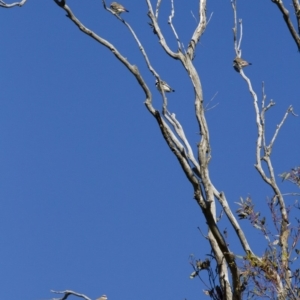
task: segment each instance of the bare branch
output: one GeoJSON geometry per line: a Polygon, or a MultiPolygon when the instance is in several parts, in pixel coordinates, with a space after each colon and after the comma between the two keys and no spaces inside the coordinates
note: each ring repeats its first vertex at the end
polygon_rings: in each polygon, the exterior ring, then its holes
{"type": "MultiPolygon", "coordinates": [[[[193,57],[194,50],[186,55],[180,52],[175,57],[170,54],[168,48],[164,45],[161,33],[155,18],[152,14],[152,7],[148,0],[147,1],[149,8],[149,15],[152,21],[154,28],[158,35],[162,45],[167,53],[176,59],[180,59],[192,81],[195,93],[195,104],[196,114],[202,138],[198,146],[198,158],[201,165],[198,171],[203,185],[203,190],[205,194],[203,194],[199,186],[194,184],[194,180],[190,173],[190,169],[188,165],[184,165],[188,162],[176,151],[175,150],[169,137],[163,126],[161,126],[162,132],[170,147],[173,152],[177,157],[188,178],[193,185],[195,198],[202,210],[206,219],[209,229],[210,243],[215,246],[213,248],[215,255],[219,254],[220,269],[223,269],[222,277],[219,277],[222,286],[228,293],[228,299],[232,299],[229,296],[231,293],[229,288],[230,284],[227,279],[227,270],[225,266],[225,260],[232,273],[233,290],[235,295],[238,299],[240,292],[238,287],[239,285],[239,275],[237,266],[235,262],[235,257],[231,254],[223,237],[216,224],[215,208],[213,186],[209,178],[208,165],[210,158],[210,148],[208,128],[204,114],[202,89],[200,79],[191,59],[191,52],[193,57]]],[[[194,35],[197,43],[201,35],[204,31],[206,23],[205,11],[206,9],[206,1],[199,1],[203,4],[200,5],[201,19],[199,24],[194,35]]],[[[157,116],[158,120],[162,125],[163,123],[158,113],[157,116]]]]}
{"type": "MultiPolygon", "coordinates": [[[[180,52],[172,52],[165,41],[153,12],[150,0],[147,0],[149,11],[148,15],[151,19],[153,27],[165,52],[174,59],[180,60],[188,74],[194,87],[195,97],[195,110],[201,137],[198,147],[198,160],[197,162],[190,145],[185,135],[183,128],[174,115],[168,112],[166,98],[164,98],[163,110],[164,118],[152,107],[152,96],[148,87],[138,71],[137,67],[129,63],[127,59],[110,43],[87,28],[77,19],[66,4],[64,0],[53,0],[67,12],[67,16],[73,21],[80,30],[94,39],[101,44],[108,48],[128,69],[135,77],[145,92],[146,98],[146,105],[148,109],[156,119],[160,128],[161,132],[169,147],[176,157],[188,179],[192,185],[194,190],[194,196],[204,215],[209,229],[208,237],[220,269],[219,278],[222,288],[226,295],[226,299],[239,299],[241,294],[240,287],[238,266],[235,261],[235,255],[231,253],[225,240],[221,232],[216,223],[216,206],[215,201],[217,192],[211,182],[208,167],[211,157],[211,153],[208,128],[205,117],[205,110],[203,106],[203,93],[200,79],[196,69],[192,62],[194,55],[196,45],[199,41],[206,27],[206,0],[200,0],[199,4],[200,21],[195,31],[187,54],[180,52]],[[190,166],[190,162],[197,168],[197,175],[190,166]],[[229,280],[227,266],[232,274],[229,280]],[[169,128],[168,121],[173,127],[174,132],[169,128]],[[176,137],[176,133],[182,142],[176,137]],[[231,289],[231,282],[233,286],[231,289]]],[[[158,84],[161,86],[161,81],[158,74],[151,65],[147,55],[138,38],[130,25],[117,14],[114,15],[127,26],[136,41],[149,69],[158,80],[158,84]]],[[[243,241],[245,248],[250,249],[245,241],[243,241]]],[[[104,8],[110,11],[106,6],[105,1],[103,0],[104,8]]],[[[163,89],[161,87],[163,98],[165,97],[163,89]]],[[[224,204],[226,199],[222,199],[224,204]]]]}
{"type": "Polygon", "coordinates": [[[132,73],[145,93],[146,99],[145,103],[149,111],[154,115],[155,111],[152,105],[152,96],[150,90],[147,85],[136,66],[129,63],[127,59],[119,52],[115,46],[106,40],[102,38],[86,27],[78,20],[72,12],[70,8],[66,5],[65,0],[54,0],[55,3],[66,11],[67,15],[74,24],[84,33],[88,35],[107,48],[113,53],[120,62],[126,66],[128,70],[132,73]]]}
{"type": "MultiPolygon", "coordinates": [[[[175,146],[176,148],[186,160],[188,163],[188,159],[189,159],[186,153],[186,149],[184,147],[173,132],[170,128],[169,126],[164,119],[160,117],[161,118],[161,122],[164,127],[164,129],[166,132],[168,136],[173,144],[174,148],[175,146]]],[[[192,170],[191,167],[190,169],[192,170]]]]}
{"type": "Polygon", "coordinates": [[[212,98],[211,98],[207,104],[206,103],[205,110],[206,112],[214,108],[220,104],[218,103],[213,106],[209,108],[208,107],[210,103],[214,100],[218,93],[217,91],[212,98]]]}
{"type": "Polygon", "coordinates": [[[212,12],[209,17],[207,21],[207,26],[209,24],[212,18],[213,14],[213,12],[212,12]]]}
{"type": "MultiPolygon", "coordinates": [[[[213,109],[219,105],[219,103],[216,104],[211,107],[207,108],[205,108],[205,112],[209,111],[213,109]]],[[[206,105],[206,107],[207,107],[207,106],[206,105]]]]}
{"type": "Polygon", "coordinates": [[[205,30],[207,25],[206,14],[206,0],[199,0],[199,13],[200,19],[198,24],[189,43],[187,50],[187,54],[192,61],[195,55],[196,46],[200,40],[201,37],[205,30]]]}
{"type": "Polygon", "coordinates": [[[262,108],[266,107],[265,106],[265,102],[266,98],[265,89],[264,82],[262,82],[262,108]]]}
{"type": "Polygon", "coordinates": [[[114,14],[122,23],[126,25],[126,26],[129,30],[133,36],[146,62],[147,66],[150,71],[155,77],[159,82],[158,84],[160,85],[160,93],[162,94],[163,102],[163,113],[166,114],[167,110],[167,99],[165,95],[164,89],[161,86],[161,80],[158,74],[152,66],[149,59],[147,54],[142,45],[136,34],[130,25],[118,15],[113,12],[112,10],[107,7],[105,1],[103,0],[102,1],[104,5],[104,8],[114,14]]]}
{"type": "MultiPolygon", "coordinates": [[[[256,115],[256,120],[258,135],[256,146],[256,162],[255,167],[265,182],[269,184],[277,198],[281,208],[280,210],[282,219],[280,231],[280,242],[279,244],[282,250],[281,255],[282,262],[283,266],[283,270],[286,270],[286,281],[288,278],[288,241],[289,233],[288,224],[289,224],[287,211],[286,209],[284,200],[276,182],[274,172],[271,161],[269,152],[267,147],[263,147],[263,141],[265,134],[265,127],[261,124],[265,124],[265,120],[260,118],[265,114],[260,114],[258,106],[257,96],[252,87],[250,79],[248,79],[241,69],[240,73],[244,80],[247,82],[249,91],[252,96],[256,115]],[[262,166],[261,162],[262,160],[266,161],[269,173],[269,178],[265,173],[262,166]],[[264,150],[264,155],[262,158],[260,153],[263,148],[264,150]]],[[[284,295],[284,288],[280,279],[279,275],[277,273],[276,278],[276,288],[279,295],[284,295]]],[[[271,103],[264,109],[268,109],[275,104],[271,103]]]]}
{"type": "Polygon", "coordinates": [[[236,56],[240,57],[240,54],[238,50],[239,49],[238,45],[238,41],[237,36],[238,36],[237,27],[238,29],[237,22],[237,15],[236,4],[236,0],[232,0],[231,2],[234,15],[234,24],[233,31],[234,45],[234,49],[236,53],[236,56]]]}
{"type": "MultiPolygon", "coordinates": [[[[255,167],[263,179],[272,189],[276,198],[277,198],[280,206],[281,221],[279,238],[280,242],[279,245],[281,249],[281,254],[282,270],[284,270],[284,278],[287,283],[291,281],[289,273],[288,263],[289,259],[288,248],[288,239],[290,235],[288,215],[283,197],[276,181],[270,156],[273,144],[282,125],[288,114],[292,109],[290,106],[282,121],[275,132],[274,136],[268,148],[266,147],[265,138],[265,112],[272,107],[275,103],[271,101],[265,108],[265,101],[266,97],[264,91],[264,83],[263,87],[262,112],[259,111],[257,96],[252,87],[250,79],[246,76],[240,67],[239,72],[248,85],[248,89],[252,97],[255,111],[258,135],[256,145],[256,162],[255,167]],[[266,162],[268,168],[269,176],[266,175],[263,169],[261,162],[262,160],[266,162]],[[263,156],[261,156],[261,151],[263,151],[263,156]]],[[[284,299],[285,294],[281,279],[277,271],[275,276],[275,269],[274,272],[274,280],[276,277],[276,289],[280,299],[284,299]]],[[[238,45],[236,33],[237,29],[236,18],[236,0],[235,1],[232,5],[234,12],[235,25],[234,34],[235,49],[238,55],[241,50],[239,47],[241,40],[238,45]]]]}
{"type": "MultiPolygon", "coordinates": [[[[285,203],[279,188],[276,182],[275,176],[270,157],[270,151],[268,151],[268,147],[263,147],[262,143],[265,127],[261,124],[265,124],[265,120],[260,118],[265,114],[260,114],[257,101],[257,96],[253,89],[249,77],[248,79],[241,69],[240,73],[244,80],[247,82],[249,91],[252,96],[256,115],[256,121],[258,132],[258,136],[256,146],[256,162],[255,167],[265,182],[269,184],[277,198],[281,209],[280,210],[282,218],[280,233],[280,246],[282,249],[282,257],[283,269],[286,270],[286,281],[288,278],[288,241],[289,233],[288,224],[289,224],[287,211],[285,205],[285,203]],[[262,160],[266,161],[270,177],[267,176],[264,171],[261,162],[262,160]],[[261,157],[261,149],[264,149],[264,155],[265,156],[261,157]]],[[[277,280],[277,288],[281,290],[278,294],[282,294],[282,286],[281,281],[277,280]]]]}
{"type": "Polygon", "coordinates": [[[23,0],[19,2],[15,2],[11,4],[6,4],[4,1],[0,0],[0,7],[7,8],[11,8],[15,6],[17,6],[21,7],[25,4],[27,0],[23,0]]]}
{"type": "Polygon", "coordinates": [[[191,11],[192,16],[194,19],[196,24],[197,24],[197,20],[194,14],[193,15],[193,11],[191,11]]]}
{"type": "MultiPolygon", "coordinates": [[[[277,6],[281,12],[283,16],[283,18],[298,48],[298,51],[300,51],[300,38],[295,29],[289,15],[289,12],[285,7],[282,0],[270,0],[277,6]]],[[[293,3],[298,23],[298,31],[300,35],[300,6],[297,0],[293,0],[293,3]]]]}
{"type": "Polygon", "coordinates": [[[174,17],[175,13],[174,4],[173,0],[171,0],[171,14],[170,14],[168,23],[171,27],[178,44],[178,50],[179,48],[182,52],[181,46],[181,43],[177,33],[173,25],[172,20],[174,17]]]}
{"type": "MultiPolygon", "coordinates": [[[[145,92],[146,96],[145,104],[149,111],[155,116],[157,120],[160,120],[159,124],[163,127],[167,137],[170,139],[170,144],[173,150],[177,149],[180,151],[178,153],[184,152],[184,148],[163,120],[157,116],[158,112],[153,108],[152,103],[152,96],[149,89],[140,74],[136,66],[130,64],[125,57],[121,55],[113,45],[85,27],[74,15],[63,0],[63,6],[61,2],[57,3],[59,0],[53,0],[67,12],[67,16],[78,26],[80,30],[87,34],[111,50],[111,51],[131,72],[134,75],[145,92]]],[[[159,79],[159,76],[151,65],[147,55],[143,47],[135,33],[128,23],[121,18],[117,15],[115,16],[122,21],[128,28],[132,34],[139,47],[139,48],[143,55],[149,69],[155,77],[159,79]]],[[[187,163],[183,163],[184,159],[184,156],[180,157],[181,165],[185,167],[185,172],[191,176],[188,176],[189,180],[195,184],[195,180],[198,180],[192,176],[193,173],[190,167],[187,163]]],[[[104,0],[102,1],[106,10],[111,11],[107,7],[104,0]]],[[[165,106],[166,106],[166,98],[162,89],[165,106]]],[[[191,159],[194,156],[190,153],[191,159]]]]}
{"type": "Polygon", "coordinates": [[[199,188],[198,180],[197,179],[194,174],[185,157],[182,152],[178,151],[178,150],[172,139],[170,135],[171,131],[167,129],[167,127],[165,123],[161,117],[158,111],[155,111],[155,116],[160,127],[162,134],[170,148],[177,158],[179,162],[189,181],[190,181],[196,191],[197,190],[199,193],[199,200],[201,204],[201,206],[206,207],[206,205],[202,196],[200,196],[201,192],[199,188]]]}
{"type": "Polygon", "coordinates": [[[61,298],[55,299],[58,300],[65,300],[71,295],[76,296],[82,298],[86,300],[91,300],[90,298],[83,294],[78,293],[71,290],[59,291],[57,291],[51,290],[52,293],[60,294],[64,294],[65,295],[61,298]]]}
{"type": "MultiPolygon", "coordinates": [[[[158,74],[152,66],[149,59],[147,54],[144,48],[141,43],[136,34],[130,25],[118,15],[115,14],[112,10],[107,7],[105,1],[103,0],[102,1],[105,9],[116,15],[116,16],[129,30],[133,36],[144,58],[148,68],[150,71],[160,83],[160,78],[158,74]]],[[[163,97],[163,101],[165,109],[166,109],[167,105],[167,100],[164,93],[163,89],[161,89],[163,97]]]]}
{"type": "Polygon", "coordinates": [[[228,270],[224,260],[224,256],[218,244],[211,231],[209,231],[208,236],[209,242],[215,256],[215,257],[217,263],[217,267],[219,275],[219,278],[223,293],[223,297],[220,299],[229,300],[234,299],[233,297],[233,293],[230,281],[228,277],[228,270]]]}
{"type": "Polygon", "coordinates": [[[262,86],[262,108],[260,117],[262,129],[262,145],[265,150],[267,146],[266,147],[265,129],[265,114],[271,107],[275,105],[275,101],[274,103],[272,99],[271,99],[269,104],[266,107],[265,105],[266,97],[264,83],[263,81],[262,86]]]}
{"type": "Polygon", "coordinates": [[[238,52],[241,56],[241,45],[243,33],[243,28],[242,19],[239,19],[239,23],[240,27],[239,36],[238,48],[238,52]]]}
{"type": "Polygon", "coordinates": [[[230,208],[227,200],[224,193],[222,192],[220,193],[215,193],[215,195],[219,201],[226,215],[233,227],[240,241],[243,248],[246,253],[249,252],[253,254],[253,253],[248,242],[244,233],[238,222],[232,212],[230,208]]]}
{"type": "Polygon", "coordinates": [[[148,5],[148,9],[149,9],[148,15],[150,18],[152,23],[151,24],[152,27],[153,25],[154,31],[157,35],[159,39],[159,41],[166,53],[170,56],[175,59],[179,59],[179,53],[176,53],[171,50],[168,46],[164,37],[161,31],[157,21],[157,17],[154,15],[152,7],[150,0],[146,0],[148,5]]]}
{"type": "Polygon", "coordinates": [[[167,119],[172,125],[178,135],[185,145],[185,146],[187,150],[187,156],[198,170],[199,170],[199,165],[194,156],[193,151],[186,137],[183,129],[181,125],[177,119],[176,118],[175,114],[172,114],[167,111],[167,113],[165,116],[167,119]]]}
{"type": "Polygon", "coordinates": [[[157,20],[158,18],[159,10],[161,2],[161,0],[158,0],[157,2],[155,16],[157,20]]]}
{"type": "Polygon", "coordinates": [[[299,0],[293,0],[294,11],[297,19],[298,27],[298,32],[300,35],[300,7],[299,0]]]}
{"type": "Polygon", "coordinates": [[[291,113],[293,111],[293,107],[291,106],[290,105],[284,116],[282,120],[278,126],[277,124],[277,127],[275,131],[274,135],[270,143],[267,147],[268,151],[271,153],[275,139],[276,139],[279,132],[279,131],[284,123],[289,113],[291,113]]]}
{"type": "MultiPolygon", "coordinates": [[[[130,25],[123,19],[117,14],[106,6],[106,4],[104,0],[102,0],[104,8],[114,14],[129,30],[133,36],[146,62],[147,66],[150,71],[155,77],[158,81],[158,83],[160,87],[160,92],[162,96],[163,100],[163,113],[165,114],[167,110],[167,99],[165,95],[164,90],[161,86],[161,80],[158,74],[152,66],[148,57],[148,56],[136,34],[130,25]]],[[[147,102],[145,102],[146,104],[147,106],[147,102]]]]}
{"type": "MultiPolygon", "coordinates": [[[[176,119],[175,115],[171,115],[167,110],[167,99],[163,88],[159,88],[163,98],[163,111],[164,115],[167,119],[173,126],[175,130],[185,145],[188,153],[188,159],[190,159],[196,168],[199,169],[199,165],[196,160],[193,153],[192,149],[189,144],[186,138],[182,127],[180,123],[176,119]]],[[[140,50],[142,53],[146,62],[148,68],[151,72],[158,80],[158,84],[161,85],[161,81],[158,74],[154,69],[150,63],[150,61],[142,45],[134,31],[129,24],[117,15],[116,15],[127,27],[130,31],[138,45],[140,50]]],[[[176,137],[164,121],[161,118],[161,122],[164,126],[164,128],[168,133],[169,137],[176,147],[181,153],[185,152],[184,147],[177,139],[176,137]]],[[[104,0],[102,0],[103,4],[104,4],[104,8],[110,11],[107,7],[104,0]]]]}

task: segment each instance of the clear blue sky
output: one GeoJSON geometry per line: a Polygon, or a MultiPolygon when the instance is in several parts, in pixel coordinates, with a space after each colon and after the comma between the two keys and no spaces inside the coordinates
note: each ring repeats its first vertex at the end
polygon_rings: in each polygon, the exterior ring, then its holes
{"type": "MultiPolygon", "coordinates": [[[[53,1],[29,0],[25,7],[0,10],[1,39],[0,148],[0,244],[1,299],[18,300],[39,300],[54,297],[49,290],[73,289],[94,298],[106,293],[109,300],[204,299],[200,282],[188,279],[192,270],[188,263],[189,253],[202,258],[210,250],[196,227],[206,228],[204,220],[193,198],[193,191],[174,157],[161,136],[158,126],[143,104],[144,95],[134,79],[109,51],[78,30],[53,1]]],[[[220,104],[207,114],[212,146],[211,177],[216,187],[225,193],[234,211],[239,197],[251,196],[260,210],[268,217],[265,202],[272,194],[270,189],[264,185],[254,168],[256,131],[253,103],[244,81],[231,67],[234,56],[232,31],[233,21],[230,1],[208,1],[208,14],[214,13],[196,53],[195,64],[200,74],[206,103],[218,92],[213,104],[220,104]]],[[[270,1],[238,1],[239,15],[244,24],[243,57],[254,64],[244,71],[251,79],[257,93],[261,96],[261,82],[265,81],[266,95],[277,103],[267,114],[267,138],[271,136],[289,105],[293,104],[295,112],[300,113],[299,90],[299,53],[283,22],[281,15],[270,1]]],[[[194,114],[193,90],[187,76],[180,63],[166,56],[148,25],[146,1],[123,1],[123,5],[131,12],[123,16],[137,32],[157,72],[177,91],[169,96],[169,111],[175,112],[195,150],[199,136],[194,114]]],[[[133,63],[137,65],[152,89],[155,107],[160,110],[161,100],[136,44],[127,29],[113,16],[103,9],[101,1],[72,0],[67,2],[75,14],[86,26],[111,42],[133,63]]],[[[275,144],[273,159],[276,175],[299,164],[299,118],[289,117],[275,144]]],[[[175,1],[176,13],[174,23],[182,41],[186,46],[196,24],[191,12],[197,17],[197,1],[175,1]]],[[[175,52],[177,46],[167,22],[170,3],[164,0],[159,20],[166,39],[175,52]]],[[[264,238],[244,221],[242,225],[248,234],[254,250],[259,255],[263,252],[264,238]]],[[[230,248],[236,249],[236,239],[225,221],[223,227],[228,227],[230,248]]],[[[284,193],[296,188],[289,183],[279,184],[284,193]]]]}

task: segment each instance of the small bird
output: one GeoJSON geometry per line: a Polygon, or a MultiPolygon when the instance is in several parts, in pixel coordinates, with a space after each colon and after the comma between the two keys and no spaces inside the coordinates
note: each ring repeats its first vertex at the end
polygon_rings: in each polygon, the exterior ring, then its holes
{"type": "Polygon", "coordinates": [[[253,64],[246,61],[239,57],[236,57],[233,61],[233,65],[234,69],[238,72],[243,68],[247,66],[251,65],[253,64]]]}
{"type": "Polygon", "coordinates": [[[97,300],[107,300],[107,296],[106,295],[102,295],[102,296],[96,299],[97,300]]]}
{"type": "Polygon", "coordinates": [[[160,87],[161,86],[164,92],[175,92],[175,90],[170,87],[165,81],[161,80],[160,81],[160,86],[158,80],[156,78],[156,82],[155,84],[158,90],[161,91],[160,87]]]}
{"type": "Polygon", "coordinates": [[[112,2],[110,5],[110,7],[115,13],[119,15],[124,12],[129,12],[125,7],[120,4],[119,4],[116,2],[112,2]]]}

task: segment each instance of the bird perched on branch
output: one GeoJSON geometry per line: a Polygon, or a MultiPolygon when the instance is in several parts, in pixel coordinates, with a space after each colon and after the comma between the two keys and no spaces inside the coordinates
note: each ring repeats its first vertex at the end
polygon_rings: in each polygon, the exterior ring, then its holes
{"type": "Polygon", "coordinates": [[[96,299],[97,300],[107,300],[107,296],[106,295],[102,295],[102,296],[96,299]]]}
{"type": "Polygon", "coordinates": [[[116,2],[112,2],[110,5],[111,10],[112,10],[117,14],[119,15],[124,12],[129,12],[125,7],[120,4],[119,4],[116,2]]]}
{"type": "Polygon", "coordinates": [[[158,90],[161,91],[160,86],[161,86],[164,92],[175,92],[175,90],[170,87],[165,81],[161,80],[160,81],[160,85],[159,82],[156,78],[156,82],[155,84],[158,90]]]}
{"type": "Polygon", "coordinates": [[[248,61],[241,59],[243,58],[237,57],[233,60],[233,65],[234,69],[238,72],[243,68],[247,66],[252,65],[252,63],[246,62],[248,61]]]}

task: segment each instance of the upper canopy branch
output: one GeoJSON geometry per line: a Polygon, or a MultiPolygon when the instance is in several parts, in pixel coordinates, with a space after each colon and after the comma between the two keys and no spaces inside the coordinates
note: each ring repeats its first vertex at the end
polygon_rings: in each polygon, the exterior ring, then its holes
{"type": "MultiPolygon", "coordinates": [[[[94,39],[109,49],[129,70],[136,78],[146,94],[146,99],[145,104],[148,109],[156,118],[158,120],[164,136],[168,144],[179,160],[184,171],[194,187],[198,186],[198,181],[193,172],[187,160],[185,148],[179,141],[166,123],[161,117],[158,111],[153,108],[152,103],[152,96],[148,87],[139,72],[136,66],[130,64],[126,58],[109,42],[96,34],[84,26],[75,16],[67,5],[65,0],[53,0],[67,12],[67,16],[73,21],[80,30],[94,39]]],[[[170,123],[177,128],[177,132],[187,148],[189,157],[194,165],[198,166],[190,146],[185,136],[183,129],[177,120],[170,118],[174,121],[170,123]]],[[[160,79],[158,74],[151,65],[148,57],[138,38],[133,30],[127,22],[120,18],[119,18],[129,29],[138,45],[144,57],[148,68],[156,78],[160,79]]],[[[102,0],[105,8],[110,11],[107,7],[104,0],[102,0]]]]}
{"type": "Polygon", "coordinates": [[[299,38],[300,30],[300,5],[298,1],[299,0],[293,0],[294,11],[297,19],[298,27],[298,34],[290,18],[289,12],[285,7],[282,0],[270,0],[277,6],[281,12],[283,16],[285,22],[297,46],[299,51],[300,51],[300,36],[299,38]]]}
{"type": "MultiPolygon", "coordinates": [[[[248,86],[248,89],[252,97],[255,112],[258,135],[256,145],[256,162],[255,167],[265,182],[270,186],[278,200],[282,220],[279,237],[280,241],[279,246],[281,249],[281,262],[284,270],[286,270],[285,275],[285,280],[289,281],[288,268],[288,240],[290,233],[288,226],[289,223],[287,210],[280,190],[276,182],[276,181],[270,155],[273,144],[277,136],[278,132],[287,116],[290,111],[290,107],[276,131],[268,147],[266,146],[265,137],[265,112],[275,104],[271,100],[271,103],[265,107],[265,101],[264,88],[263,92],[262,108],[260,110],[258,103],[258,98],[252,86],[251,80],[245,75],[242,68],[240,68],[239,73],[246,82],[248,86]],[[266,173],[262,165],[262,161],[266,162],[268,170],[268,176],[266,173]]],[[[277,271],[274,270],[274,276],[277,292],[280,297],[278,298],[284,297],[285,291],[280,276],[277,271]]],[[[237,46],[237,38],[234,38],[237,54],[239,54],[241,50],[237,46]]],[[[236,5],[232,5],[235,15],[235,20],[236,20],[236,5]]],[[[237,23],[235,22],[234,36],[236,34],[237,28],[237,23]]],[[[234,0],[234,4],[236,4],[236,0],[234,0]]]]}
{"type": "Polygon", "coordinates": [[[236,0],[232,0],[231,2],[233,10],[234,16],[234,25],[233,29],[234,45],[234,49],[237,57],[241,57],[241,45],[243,34],[243,29],[242,22],[241,18],[239,21],[237,18],[237,5],[236,0]],[[238,22],[239,24],[239,33],[238,30],[238,22]]]}
{"type": "Polygon", "coordinates": [[[206,0],[200,0],[199,3],[199,15],[200,19],[198,24],[189,43],[189,45],[187,51],[188,56],[192,59],[194,58],[195,54],[196,45],[197,45],[200,39],[206,28],[207,23],[206,12],[206,0]]]}
{"type": "Polygon", "coordinates": [[[157,2],[155,14],[156,19],[158,19],[159,9],[161,4],[161,0],[158,0],[157,2]]]}
{"type": "Polygon", "coordinates": [[[19,2],[15,2],[10,4],[6,4],[4,1],[0,0],[0,7],[7,8],[11,8],[15,6],[19,6],[20,7],[24,5],[25,4],[27,0],[23,0],[19,2]]]}
{"type": "Polygon", "coordinates": [[[168,23],[171,27],[175,37],[177,41],[178,46],[178,50],[179,48],[181,52],[182,50],[181,43],[178,35],[172,22],[173,19],[175,14],[174,2],[175,1],[171,0],[171,13],[169,17],[168,23]]]}
{"type": "Polygon", "coordinates": [[[75,296],[82,298],[86,300],[91,300],[90,298],[83,294],[78,293],[71,290],[59,291],[57,291],[51,290],[52,293],[60,294],[64,294],[65,295],[61,298],[55,299],[58,300],[66,300],[68,297],[72,295],[75,296]]]}
{"type": "Polygon", "coordinates": [[[159,39],[159,41],[163,48],[169,56],[170,56],[175,59],[179,59],[179,53],[176,53],[171,50],[167,44],[165,39],[161,31],[157,21],[157,17],[154,15],[152,6],[150,0],[145,0],[147,1],[148,9],[149,9],[148,14],[151,20],[151,26],[153,26],[154,30],[154,31],[157,35],[159,39]]]}
{"type": "Polygon", "coordinates": [[[64,9],[67,13],[67,18],[68,16],[80,30],[94,39],[101,44],[109,49],[117,58],[120,62],[124,64],[127,68],[135,77],[139,83],[143,90],[146,96],[146,100],[145,102],[149,111],[150,111],[153,115],[155,111],[152,105],[152,95],[147,85],[136,66],[129,63],[127,59],[120,53],[114,45],[109,42],[93,32],[83,25],[75,16],[64,0],[54,0],[57,5],[64,9]]]}

